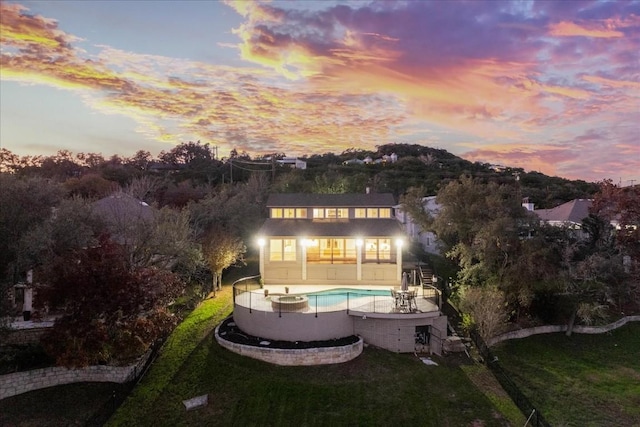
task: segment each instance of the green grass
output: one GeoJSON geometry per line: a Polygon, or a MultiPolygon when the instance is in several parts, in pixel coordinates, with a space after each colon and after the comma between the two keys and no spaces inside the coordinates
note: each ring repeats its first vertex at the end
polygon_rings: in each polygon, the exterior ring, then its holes
{"type": "Polygon", "coordinates": [[[503,367],[508,371],[516,383],[553,426],[640,426],[640,323],[632,323],[610,333],[594,335],[577,334],[567,337],[563,334],[547,334],[501,343],[493,349],[503,367]]]}
{"type": "Polygon", "coordinates": [[[108,426],[180,426],[184,425],[221,426],[325,426],[385,426],[393,424],[431,426],[466,426],[480,420],[487,426],[504,425],[504,420],[490,399],[477,389],[457,363],[450,364],[448,359],[437,358],[441,366],[426,366],[413,355],[399,355],[381,349],[366,348],[363,354],[353,361],[337,365],[306,367],[280,367],[235,354],[220,347],[211,334],[192,351],[186,349],[178,355],[172,355],[187,339],[191,347],[203,333],[226,316],[229,310],[216,311],[230,295],[220,295],[197,309],[192,315],[204,323],[206,316],[213,316],[198,333],[190,332],[199,323],[187,318],[170,338],[168,346],[144,380],[109,422],[108,426]],[[209,405],[193,411],[186,411],[181,401],[203,394],[209,394],[209,405]]]}
{"type": "Polygon", "coordinates": [[[43,427],[84,425],[91,416],[106,403],[110,400],[112,393],[118,386],[110,383],[78,383],[46,388],[26,393],[0,400],[0,426],[33,426],[43,427]]]}
{"type": "Polygon", "coordinates": [[[139,413],[151,412],[155,410],[155,401],[171,383],[178,371],[205,336],[209,334],[214,328],[219,323],[232,312],[232,288],[227,286],[217,293],[217,297],[206,299],[200,304],[177,326],[165,343],[159,356],[141,382],[109,421],[108,425],[130,425],[129,419],[135,418],[139,413]]]}
{"type": "Polygon", "coordinates": [[[126,419],[126,425],[133,426],[383,426],[393,425],[448,426],[467,426],[480,419],[487,426],[504,425],[490,400],[478,391],[459,367],[446,365],[446,360],[438,359],[442,366],[426,366],[413,355],[399,355],[381,349],[366,348],[363,354],[353,361],[335,365],[307,367],[283,367],[269,364],[235,354],[220,347],[213,338],[207,338],[192,354],[148,410],[130,414],[126,419]],[[181,400],[209,393],[209,406],[186,412],[181,400]]]}

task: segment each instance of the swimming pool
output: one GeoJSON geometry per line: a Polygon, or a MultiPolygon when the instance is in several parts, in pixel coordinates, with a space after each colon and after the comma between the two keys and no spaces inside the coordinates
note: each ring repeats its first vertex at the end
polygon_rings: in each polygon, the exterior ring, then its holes
{"type": "Polygon", "coordinates": [[[349,301],[349,303],[354,302],[361,298],[378,297],[390,297],[391,295],[390,290],[380,289],[363,289],[339,288],[305,294],[308,296],[308,303],[310,307],[326,307],[341,304],[349,301]]]}

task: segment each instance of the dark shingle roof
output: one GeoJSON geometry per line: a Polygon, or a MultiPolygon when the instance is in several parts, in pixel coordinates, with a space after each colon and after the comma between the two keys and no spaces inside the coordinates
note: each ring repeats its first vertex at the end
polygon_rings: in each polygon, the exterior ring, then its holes
{"type": "Polygon", "coordinates": [[[364,219],[342,220],[319,220],[297,219],[267,219],[258,233],[267,236],[332,236],[336,237],[345,236],[357,237],[376,236],[395,236],[404,234],[400,225],[395,219],[364,219]]]}
{"type": "Polygon", "coordinates": [[[391,193],[374,193],[328,194],[292,193],[278,193],[276,194],[270,194],[267,203],[267,207],[393,207],[395,204],[395,199],[391,193]]]}
{"type": "Polygon", "coordinates": [[[593,202],[589,199],[575,199],[551,209],[538,209],[534,211],[541,220],[549,222],[552,221],[570,223],[581,224],[584,218],[588,217],[589,213],[589,209],[593,202]]]}

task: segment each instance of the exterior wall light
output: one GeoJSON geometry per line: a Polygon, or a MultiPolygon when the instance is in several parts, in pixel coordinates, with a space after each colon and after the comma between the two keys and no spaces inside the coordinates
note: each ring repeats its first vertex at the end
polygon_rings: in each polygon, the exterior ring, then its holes
{"type": "Polygon", "coordinates": [[[398,247],[402,247],[404,242],[403,243],[403,239],[399,238],[397,239],[396,240],[396,244],[398,247]]]}
{"type": "Polygon", "coordinates": [[[364,243],[363,239],[361,238],[356,238],[355,242],[357,247],[362,247],[364,243]]]}
{"type": "Polygon", "coordinates": [[[264,247],[266,243],[266,240],[263,238],[258,238],[258,244],[260,247],[264,247]]]}

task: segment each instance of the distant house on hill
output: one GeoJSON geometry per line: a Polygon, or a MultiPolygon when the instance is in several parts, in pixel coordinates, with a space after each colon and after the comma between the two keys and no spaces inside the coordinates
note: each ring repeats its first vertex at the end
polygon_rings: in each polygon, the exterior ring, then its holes
{"type": "Polygon", "coordinates": [[[296,157],[284,157],[282,158],[277,160],[277,163],[281,165],[286,165],[296,169],[301,169],[303,170],[307,168],[307,162],[296,157]]]}

